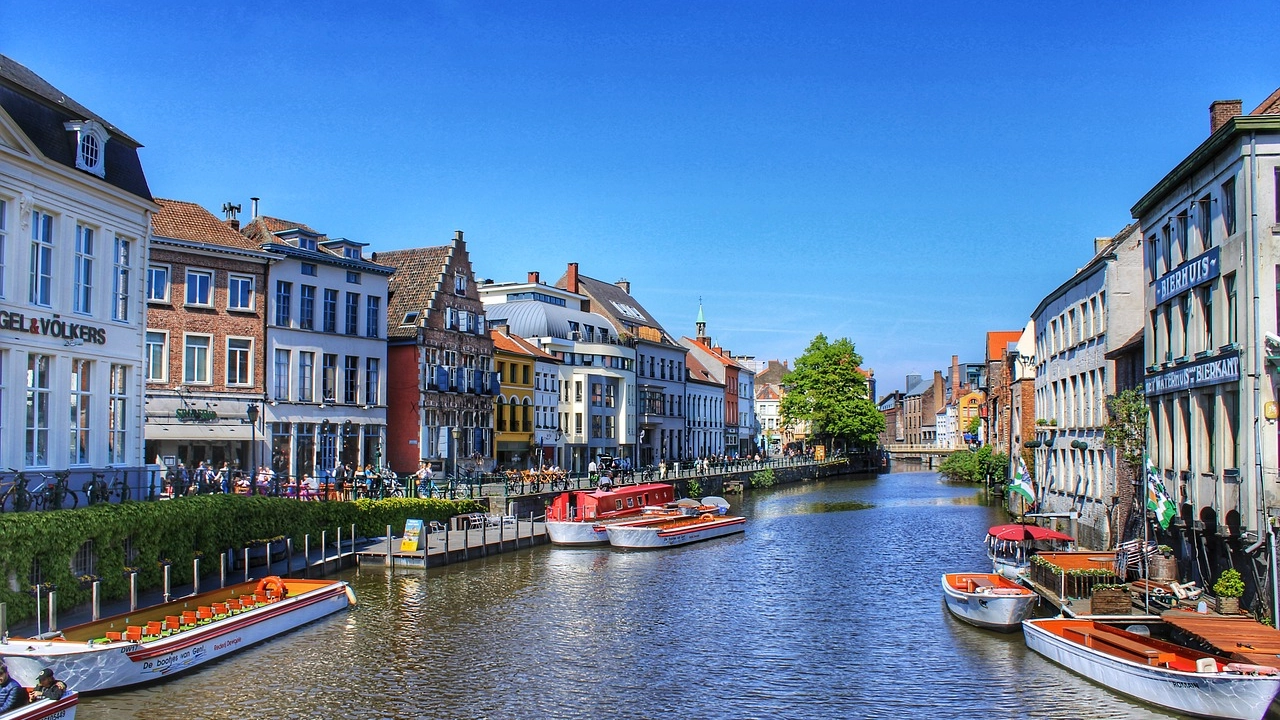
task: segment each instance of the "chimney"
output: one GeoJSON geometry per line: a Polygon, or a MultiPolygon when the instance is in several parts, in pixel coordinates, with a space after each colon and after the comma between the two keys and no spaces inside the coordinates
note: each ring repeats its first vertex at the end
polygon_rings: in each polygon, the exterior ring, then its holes
{"type": "Polygon", "coordinates": [[[503,324],[494,325],[490,326],[490,329],[504,335],[510,336],[510,327],[508,323],[501,323],[503,324]]]}
{"type": "Polygon", "coordinates": [[[237,214],[241,211],[241,205],[227,202],[222,207],[225,217],[224,222],[234,230],[239,231],[240,227],[240,223],[237,218],[237,214]]]}
{"type": "Polygon", "coordinates": [[[259,214],[259,197],[251,197],[251,221],[257,219],[259,214]]]}
{"type": "Polygon", "coordinates": [[[1094,244],[1094,251],[1096,255],[1102,251],[1114,238],[1109,237],[1095,237],[1094,244]]]}
{"type": "Polygon", "coordinates": [[[567,264],[566,289],[570,292],[575,294],[579,292],[578,269],[578,263],[572,262],[567,264]]]}
{"type": "Polygon", "coordinates": [[[913,387],[921,382],[922,378],[920,374],[908,374],[906,377],[906,390],[909,391],[913,387]]]}
{"type": "Polygon", "coordinates": [[[454,242],[458,243],[462,243],[464,234],[462,230],[455,230],[454,242]]]}
{"type": "Polygon", "coordinates": [[[615,285],[622,289],[626,293],[629,295],[631,291],[631,285],[629,281],[623,278],[616,281],[615,285]]]}
{"type": "Polygon", "coordinates": [[[1211,103],[1210,108],[1210,134],[1214,133],[1231,119],[1242,114],[1242,100],[1236,99],[1234,100],[1218,100],[1211,103]]]}
{"type": "Polygon", "coordinates": [[[527,281],[530,284],[539,284],[540,280],[540,275],[538,271],[532,271],[528,272],[527,281]]]}
{"type": "Polygon", "coordinates": [[[958,359],[958,355],[952,355],[951,378],[952,398],[955,399],[959,397],[961,392],[960,373],[958,359]]]}

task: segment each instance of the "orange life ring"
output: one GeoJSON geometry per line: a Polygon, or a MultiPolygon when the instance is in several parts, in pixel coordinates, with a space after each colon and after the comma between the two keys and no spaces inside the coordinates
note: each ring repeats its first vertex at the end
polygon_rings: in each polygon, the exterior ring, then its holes
{"type": "Polygon", "coordinates": [[[260,580],[257,585],[256,592],[266,594],[274,597],[280,599],[287,597],[287,588],[282,578],[278,576],[267,576],[260,580]]]}

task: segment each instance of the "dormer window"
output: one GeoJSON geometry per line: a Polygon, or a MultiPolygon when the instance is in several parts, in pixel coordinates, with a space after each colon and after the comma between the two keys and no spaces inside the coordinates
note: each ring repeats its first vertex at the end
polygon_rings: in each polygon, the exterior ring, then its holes
{"type": "Polygon", "coordinates": [[[104,127],[94,119],[85,121],[71,122],[63,124],[67,131],[75,133],[76,153],[76,168],[89,172],[99,177],[105,177],[105,146],[109,137],[104,127]]]}
{"type": "Polygon", "coordinates": [[[317,251],[317,242],[315,238],[303,235],[298,236],[298,247],[301,249],[311,251],[317,251]]]}
{"type": "Polygon", "coordinates": [[[349,246],[344,248],[343,249],[343,256],[348,259],[353,259],[357,260],[361,259],[361,252],[359,248],[349,246]]]}
{"type": "Polygon", "coordinates": [[[404,314],[400,327],[415,325],[420,315],[419,311],[411,311],[404,314]]]}

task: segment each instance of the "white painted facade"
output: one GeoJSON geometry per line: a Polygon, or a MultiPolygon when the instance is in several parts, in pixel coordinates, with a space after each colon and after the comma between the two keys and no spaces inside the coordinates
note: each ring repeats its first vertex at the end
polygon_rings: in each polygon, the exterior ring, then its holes
{"type": "Polygon", "coordinates": [[[278,475],[330,477],[339,460],[354,471],[366,465],[381,467],[385,450],[387,349],[386,333],[388,281],[393,269],[364,260],[360,242],[328,241],[322,250],[310,245],[305,232],[278,233],[276,242],[266,243],[263,248],[286,257],[271,266],[267,282],[266,398],[258,465],[266,464],[265,457],[278,475]]]}
{"type": "Polygon", "coordinates": [[[695,459],[724,454],[724,420],[725,392],[721,385],[688,380],[686,384],[687,402],[688,447],[684,457],[695,459]]]}
{"type": "MultiPolygon", "coordinates": [[[[41,472],[71,471],[70,487],[77,490],[95,469],[118,468],[134,472],[143,465],[143,340],[145,332],[145,275],[149,238],[149,216],[159,208],[148,198],[127,192],[103,180],[100,172],[70,167],[47,159],[4,109],[0,109],[0,468],[27,469],[33,488],[41,472]]],[[[59,124],[48,131],[67,134],[71,144],[76,132],[59,124]]],[[[141,476],[130,474],[128,482],[136,484],[141,476]]],[[[108,135],[99,124],[100,140],[108,135]]]]}

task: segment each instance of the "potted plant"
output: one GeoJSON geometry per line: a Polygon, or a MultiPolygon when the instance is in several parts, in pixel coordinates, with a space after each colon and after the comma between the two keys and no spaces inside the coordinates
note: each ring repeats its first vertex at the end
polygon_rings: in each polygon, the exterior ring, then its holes
{"type": "Polygon", "coordinates": [[[1148,560],[1148,579],[1157,582],[1175,582],[1179,579],[1177,560],[1173,555],[1172,548],[1167,545],[1159,545],[1157,554],[1148,560]]]}
{"type": "Polygon", "coordinates": [[[1115,583],[1102,582],[1092,585],[1090,613],[1102,615],[1119,615],[1130,614],[1132,610],[1132,602],[1127,585],[1115,583]]]}
{"type": "Polygon", "coordinates": [[[1239,599],[1244,591],[1244,584],[1240,573],[1234,569],[1226,569],[1214,584],[1212,589],[1218,600],[1218,612],[1225,615],[1239,613],[1239,599]]]}

